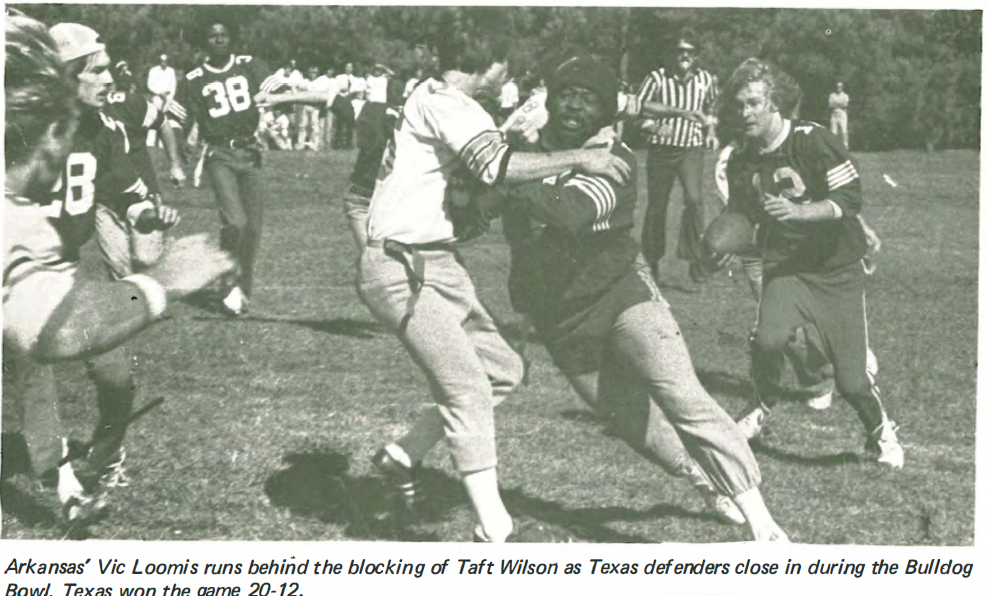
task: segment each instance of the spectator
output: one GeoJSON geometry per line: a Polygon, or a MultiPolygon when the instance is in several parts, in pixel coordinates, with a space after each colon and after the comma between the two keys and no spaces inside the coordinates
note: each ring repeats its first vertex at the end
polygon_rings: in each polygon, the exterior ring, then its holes
{"type": "Polygon", "coordinates": [[[841,140],[847,151],[849,145],[848,136],[848,125],[847,110],[849,103],[849,97],[844,90],[843,83],[839,81],[836,85],[835,91],[829,95],[828,104],[830,112],[830,128],[832,133],[841,140]]]}
{"type": "Polygon", "coordinates": [[[387,97],[388,81],[395,74],[389,68],[381,64],[376,64],[372,70],[372,74],[367,77],[367,88],[366,101],[373,102],[382,104],[387,103],[387,97]]]}
{"type": "Polygon", "coordinates": [[[332,144],[332,149],[349,149],[353,148],[354,109],[352,100],[357,92],[355,88],[355,80],[353,63],[347,62],[344,72],[336,76],[335,80],[337,85],[337,96],[330,109],[335,119],[332,144]]]}
{"type": "Polygon", "coordinates": [[[152,67],[149,71],[147,83],[147,88],[153,97],[153,101],[159,110],[175,96],[177,84],[177,80],[175,71],[172,67],[168,65],[168,58],[167,54],[161,54],[158,65],[152,67]]]}
{"type": "Polygon", "coordinates": [[[512,77],[501,88],[499,107],[499,123],[504,121],[518,108],[520,99],[518,86],[512,77]]]}
{"type": "MultiPolygon", "coordinates": [[[[302,104],[298,107],[297,111],[300,115],[296,148],[297,150],[310,149],[316,152],[319,148],[320,130],[320,107],[302,104]]],[[[308,79],[299,90],[310,91],[314,90],[315,82],[319,75],[319,69],[313,66],[308,69],[308,79]]]]}

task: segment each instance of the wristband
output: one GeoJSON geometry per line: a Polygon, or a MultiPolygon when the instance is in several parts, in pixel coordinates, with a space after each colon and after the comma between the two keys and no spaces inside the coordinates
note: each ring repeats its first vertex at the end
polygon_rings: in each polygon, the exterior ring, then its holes
{"type": "Polygon", "coordinates": [[[167,306],[167,298],[165,290],[158,281],[146,275],[140,274],[136,274],[125,277],[122,281],[129,282],[139,288],[144,296],[146,301],[147,308],[153,320],[159,320],[163,315],[167,306]]]}

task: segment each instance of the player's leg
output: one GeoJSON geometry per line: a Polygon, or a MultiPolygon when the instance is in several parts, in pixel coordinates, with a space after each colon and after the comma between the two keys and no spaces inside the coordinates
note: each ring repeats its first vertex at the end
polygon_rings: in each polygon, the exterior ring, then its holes
{"type": "Polygon", "coordinates": [[[125,485],[127,481],[122,466],[124,458],[123,442],[133,410],[136,389],[129,356],[124,346],[92,358],[86,363],[88,373],[96,388],[98,412],[97,425],[92,437],[92,445],[79,472],[80,476],[94,484],[104,476],[109,486],[125,485]]]}
{"type": "Polygon", "coordinates": [[[361,296],[376,317],[396,333],[413,358],[426,374],[432,386],[455,468],[460,472],[471,503],[478,518],[482,535],[489,539],[500,541],[511,532],[512,522],[498,491],[497,483],[492,386],[487,377],[484,365],[462,324],[476,298],[467,273],[450,254],[424,256],[428,282],[414,300],[413,313],[409,316],[409,301],[412,297],[405,265],[379,248],[369,247],[362,256],[359,276],[361,296]],[[436,278],[443,280],[442,289],[437,289],[433,284],[436,278]]]}
{"type": "Polygon", "coordinates": [[[731,418],[704,389],[697,378],[684,340],[669,308],[664,302],[650,301],[633,306],[621,314],[615,326],[614,341],[615,352],[628,363],[645,385],[652,399],[676,430],[689,454],[705,472],[718,491],[732,497],[744,515],[756,540],[786,540],[785,536],[765,507],[758,488],[761,478],[759,467],[744,435],[731,418]]]}
{"type": "Polygon", "coordinates": [[[241,164],[241,170],[238,175],[239,193],[246,218],[246,224],[240,246],[239,260],[241,264],[241,288],[245,296],[245,302],[251,298],[253,289],[253,278],[256,260],[261,240],[264,210],[264,179],[261,167],[261,153],[255,149],[247,149],[243,151],[245,163],[241,164]]]}
{"type": "Polygon", "coordinates": [[[212,186],[221,224],[220,241],[221,248],[233,254],[238,264],[238,281],[224,289],[224,307],[229,314],[238,315],[243,312],[244,295],[239,278],[243,273],[244,267],[242,255],[242,246],[248,223],[248,219],[240,195],[240,186],[237,173],[232,162],[235,157],[230,149],[208,149],[204,165],[212,186]]]}
{"type": "Polygon", "coordinates": [[[890,421],[883,406],[875,376],[870,370],[865,295],[866,274],[860,265],[856,264],[827,278],[822,278],[822,285],[826,285],[827,291],[821,293],[815,314],[826,350],[834,365],[836,386],[840,394],[855,410],[863,424],[868,437],[867,448],[876,453],[879,463],[897,469],[903,467],[903,451],[896,436],[894,423],[890,421]]]}
{"type": "Polygon", "coordinates": [[[834,370],[823,346],[816,324],[808,323],[796,329],[785,349],[786,359],[796,378],[801,396],[807,398],[805,402],[808,407],[819,410],[827,409],[830,405],[833,397],[834,383],[834,370]]]}
{"type": "Polygon", "coordinates": [[[750,439],[760,434],[765,417],[778,402],[782,394],[780,383],[785,363],[785,349],[797,327],[807,322],[805,313],[811,300],[809,288],[797,276],[778,276],[764,282],[757,325],[750,342],[751,362],[751,374],[757,400],[748,412],[737,421],[744,434],[750,439]]]}
{"type": "Polygon", "coordinates": [[[665,254],[667,214],[670,196],[676,175],[675,159],[665,150],[658,148],[650,148],[647,160],[647,185],[648,203],[644,218],[642,232],[642,243],[643,253],[655,277],[658,273],[658,264],[665,254]]]}
{"type": "Polygon", "coordinates": [[[95,222],[97,243],[104,263],[111,279],[121,279],[134,273],[132,265],[129,225],[125,220],[103,204],[97,203],[95,211],[95,222]]]}
{"type": "Polygon", "coordinates": [[[706,256],[701,241],[706,225],[704,198],[702,192],[703,160],[703,148],[697,147],[684,150],[685,154],[677,165],[676,173],[683,190],[684,209],[682,213],[677,253],[679,259],[688,261],[690,265],[689,269],[691,280],[702,281],[708,277],[703,262],[706,256]]]}
{"type": "Polygon", "coordinates": [[[343,203],[344,213],[355,242],[360,251],[367,245],[367,222],[372,191],[368,190],[358,190],[348,182],[344,196],[343,203]]]}
{"type": "Polygon", "coordinates": [[[849,140],[848,121],[847,112],[841,112],[839,121],[840,131],[840,135],[839,137],[842,141],[847,150],[849,146],[849,140]]]}

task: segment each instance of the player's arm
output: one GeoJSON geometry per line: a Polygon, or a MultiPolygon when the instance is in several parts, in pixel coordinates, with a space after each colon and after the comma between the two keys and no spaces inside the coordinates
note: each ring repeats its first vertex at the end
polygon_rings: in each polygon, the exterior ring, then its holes
{"type": "Polygon", "coordinates": [[[701,123],[705,128],[705,137],[704,141],[705,147],[709,150],[716,151],[719,147],[719,143],[717,135],[717,122],[716,109],[718,98],[717,78],[711,75],[711,83],[706,92],[702,112],[704,119],[701,123]]]}
{"type": "Polygon", "coordinates": [[[123,127],[115,127],[101,135],[98,141],[97,152],[98,172],[94,182],[97,201],[128,220],[133,227],[141,232],[169,228],[178,222],[178,215],[174,209],[161,207],[152,200],[147,186],[134,166],[128,154],[129,141],[123,127]]]}
{"type": "Polygon", "coordinates": [[[333,97],[330,93],[323,91],[307,91],[303,92],[276,93],[270,94],[265,92],[261,92],[255,96],[255,101],[261,106],[265,107],[274,106],[285,103],[301,103],[318,105],[320,106],[327,105],[333,97]]]}
{"type": "MultiPolygon", "coordinates": [[[[861,211],[862,203],[861,182],[856,167],[841,142],[823,127],[814,126],[810,131],[807,146],[815,167],[814,175],[819,186],[826,189],[826,195],[821,199],[800,204],[796,204],[786,199],[767,194],[763,206],[766,213],[779,221],[814,222],[830,221],[848,217],[855,217],[861,211]]],[[[792,134],[806,134],[795,130],[792,134]]]]}
{"type": "Polygon", "coordinates": [[[533,219],[550,226],[564,229],[572,233],[590,232],[595,224],[609,219],[617,204],[617,196],[613,183],[604,177],[576,174],[563,178],[555,184],[545,184],[541,182],[531,182],[518,186],[510,191],[511,201],[533,219]]]}

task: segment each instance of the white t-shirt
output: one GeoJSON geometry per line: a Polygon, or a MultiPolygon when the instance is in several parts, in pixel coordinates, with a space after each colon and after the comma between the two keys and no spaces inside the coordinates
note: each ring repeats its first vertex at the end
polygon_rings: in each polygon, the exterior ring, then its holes
{"type": "Polygon", "coordinates": [[[369,76],[367,79],[367,101],[379,103],[387,103],[387,97],[388,77],[384,76],[369,76]]]}
{"type": "Polygon", "coordinates": [[[147,86],[150,91],[155,95],[166,94],[171,98],[175,95],[177,83],[176,80],[176,74],[173,68],[169,66],[163,68],[160,66],[154,66],[149,70],[147,86]]]}
{"type": "Polygon", "coordinates": [[[502,86],[500,98],[500,107],[503,109],[514,109],[518,104],[520,99],[518,85],[513,81],[508,81],[502,86]]]}
{"type": "Polygon", "coordinates": [[[452,241],[455,232],[447,209],[450,191],[457,180],[472,177],[487,185],[492,185],[500,181],[509,151],[503,135],[496,127],[490,115],[473,99],[458,89],[431,78],[417,87],[404,106],[402,119],[384,156],[370,208],[368,231],[370,240],[390,239],[410,244],[417,244],[452,241]]]}
{"type": "Polygon", "coordinates": [[[338,87],[336,77],[329,77],[325,75],[321,75],[309,83],[308,91],[312,92],[325,93],[327,97],[326,105],[331,106],[338,93],[338,87]]]}

